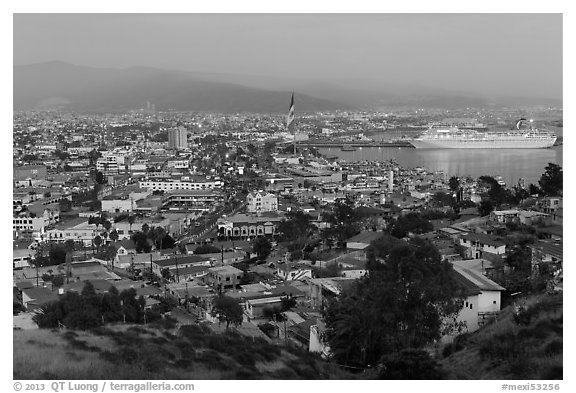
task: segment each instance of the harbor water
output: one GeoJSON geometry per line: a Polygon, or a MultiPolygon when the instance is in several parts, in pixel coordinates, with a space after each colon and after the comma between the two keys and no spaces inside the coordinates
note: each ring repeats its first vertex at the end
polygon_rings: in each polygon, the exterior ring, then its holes
{"type": "Polygon", "coordinates": [[[393,160],[406,169],[421,167],[433,171],[443,171],[449,176],[462,176],[469,175],[475,178],[483,175],[496,176],[501,176],[508,186],[516,185],[521,177],[525,180],[526,184],[532,183],[537,184],[548,163],[562,164],[563,157],[562,146],[556,146],[548,149],[424,149],[377,147],[360,147],[353,151],[343,151],[339,148],[319,148],[320,152],[328,156],[335,156],[348,162],[357,161],[388,161],[393,160]]]}

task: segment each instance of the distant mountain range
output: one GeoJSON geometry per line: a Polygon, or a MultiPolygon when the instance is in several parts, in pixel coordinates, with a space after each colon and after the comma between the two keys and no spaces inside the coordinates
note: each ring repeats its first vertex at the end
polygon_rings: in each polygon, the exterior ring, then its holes
{"type": "Polygon", "coordinates": [[[30,65],[13,66],[14,110],[41,109],[59,109],[94,112],[123,112],[146,107],[147,101],[154,104],[158,110],[201,111],[231,113],[243,112],[266,113],[287,113],[291,92],[295,91],[297,112],[368,109],[413,105],[424,107],[454,108],[470,106],[511,105],[530,105],[535,104],[561,106],[561,100],[544,100],[513,97],[509,98],[490,99],[428,87],[384,84],[377,81],[321,81],[302,78],[278,78],[274,77],[163,70],[143,67],[117,68],[96,68],[74,65],[62,62],[50,62],[30,65]]]}

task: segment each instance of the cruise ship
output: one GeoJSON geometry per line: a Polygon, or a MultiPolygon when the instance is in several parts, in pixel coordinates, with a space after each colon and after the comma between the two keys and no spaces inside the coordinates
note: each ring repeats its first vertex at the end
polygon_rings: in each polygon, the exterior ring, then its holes
{"type": "Polygon", "coordinates": [[[510,130],[505,130],[481,132],[473,129],[460,129],[455,126],[432,126],[422,134],[416,138],[409,141],[415,148],[470,148],[493,149],[547,148],[553,146],[558,137],[552,132],[539,130],[523,126],[527,119],[519,119],[514,128],[510,130]]]}

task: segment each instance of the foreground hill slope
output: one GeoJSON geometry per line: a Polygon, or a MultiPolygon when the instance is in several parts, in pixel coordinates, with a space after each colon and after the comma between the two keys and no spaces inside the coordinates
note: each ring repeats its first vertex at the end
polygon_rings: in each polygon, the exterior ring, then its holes
{"type": "Polygon", "coordinates": [[[208,327],[200,325],[185,326],[179,329],[152,328],[133,325],[118,325],[112,327],[100,328],[90,332],[37,330],[14,330],[13,379],[67,379],[71,380],[98,379],[130,379],[144,380],[167,379],[207,380],[220,379],[347,379],[352,377],[335,366],[323,361],[317,356],[290,346],[284,347],[270,344],[259,338],[250,339],[231,330],[221,334],[213,333],[208,327]]]}
{"type": "Polygon", "coordinates": [[[444,350],[444,358],[441,363],[451,379],[515,379],[540,380],[563,379],[563,301],[562,294],[536,296],[527,299],[524,304],[525,311],[521,311],[515,316],[515,308],[511,305],[501,313],[499,320],[473,334],[459,337],[452,346],[444,350]]]}

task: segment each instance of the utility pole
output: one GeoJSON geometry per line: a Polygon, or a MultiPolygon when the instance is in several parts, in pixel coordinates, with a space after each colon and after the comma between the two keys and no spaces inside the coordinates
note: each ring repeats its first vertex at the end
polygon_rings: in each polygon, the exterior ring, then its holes
{"type": "Polygon", "coordinates": [[[175,256],[176,268],[177,281],[179,284],[179,274],[178,259],[177,255],[175,256]]]}
{"type": "Polygon", "coordinates": [[[283,316],[284,324],[284,330],[285,340],[285,344],[288,344],[287,338],[287,334],[286,319],[287,319],[285,313],[283,313],[282,316],[283,316]]]}
{"type": "Polygon", "coordinates": [[[223,245],[221,245],[221,265],[224,266],[224,252],[223,245]]]}

